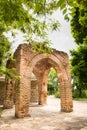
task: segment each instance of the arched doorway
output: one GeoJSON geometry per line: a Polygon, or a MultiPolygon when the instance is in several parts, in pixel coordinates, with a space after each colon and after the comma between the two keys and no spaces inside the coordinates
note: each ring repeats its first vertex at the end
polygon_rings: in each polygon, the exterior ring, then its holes
{"type": "Polygon", "coordinates": [[[48,76],[48,81],[47,85],[48,89],[48,95],[54,95],[56,97],[60,97],[59,90],[59,85],[60,87],[58,79],[58,75],[55,69],[53,68],[51,68],[49,73],[48,76]]]}
{"type": "MultiPolygon", "coordinates": [[[[23,45],[20,45],[14,55],[14,56],[16,60],[15,64],[16,70],[16,74],[19,75],[20,75],[20,79],[18,82],[16,92],[16,99],[15,110],[15,114],[17,117],[21,117],[28,116],[29,114],[29,104],[30,100],[31,84],[31,76],[33,71],[38,80],[39,92],[39,104],[45,104],[47,99],[47,78],[51,67],[55,68],[58,74],[58,78],[60,83],[60,87],[61,105],[61,111],[68,112],[72,111],[73,107],[72,99],[72,95],[71,78],[69,68],[69,64],[68,57],[66,53],[54,50],[53,49],[53,53],[49,54],[44,54],[36,52],[33,52],[32,48],[28,47],[30,46],[26,44],[21,44],[23,45]]],[[[7,101],[7,99],[5,98],[5,105],[9,105],[6,103],[7,101]]],[[[7,91],[9,90],[9,86],[6,87],[8,87],[7,91]]],[[[10,101],[10,98],[9,99],[10,101]]]]}

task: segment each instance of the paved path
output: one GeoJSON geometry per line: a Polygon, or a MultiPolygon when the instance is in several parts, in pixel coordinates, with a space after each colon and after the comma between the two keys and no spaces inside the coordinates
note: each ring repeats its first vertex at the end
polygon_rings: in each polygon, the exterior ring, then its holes
{"type": "Polygon", "coordinates": [[[48,99],[48,105],[46,106],[42,106],[34,105],[32,104],[30,108],[31,117],[21,118],[23,119],[18,119],[14,118],[14,108],[9,110],[4,110],[3,114],[0,120],[0,130],[87,130],[87,102],[83,101],[74,101],[74,111],[70,113],[66,113],[60,112],[60,100],[53,97],[54,96],[49,96],[48,99]]]}

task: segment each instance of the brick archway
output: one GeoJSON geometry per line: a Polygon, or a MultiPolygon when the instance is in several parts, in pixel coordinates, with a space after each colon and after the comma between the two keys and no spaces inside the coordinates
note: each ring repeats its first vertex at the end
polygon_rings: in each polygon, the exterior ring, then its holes
{"type": "MultiPolygon", "coordinates": [[[[68,56],[66,53],[54,50],[52,54],[44,54],[36,52],[33,52],[32,48],[27,45],[28,44],[23,44],[19,46],[14,55],[14,56],[16,60],[14,67],[15,66],[17,71],[15,73],[18,75],[20,75],[20,79],[17,84],[16,93],[15,115],[18,117],[22,117],[30,115],[29,114],[29,104],[30,100],[31,84],[31,76],[32,72],[34,72],[38,80],[39,92],[39,104],[43,104],[46,103],[47,91],[47,79],[49,71],[51,67],[55,68],[58,73],[58,76],[60,84],[61,105],[61,111],[69,112],[72,111],[73,107],[72,99],[72,95],[71,78],[69,69],[69,65],[68,56]]],[[[8,102],[12,101],[12,99],[8,98],[9,96],[6,97],[5,100],[5,107],[8,107],[8,102]]],[[[7,85],[7,91],[7,95],[10,95],[12,93],[8,91],[11,87],[11,85],[7,85]]]]}

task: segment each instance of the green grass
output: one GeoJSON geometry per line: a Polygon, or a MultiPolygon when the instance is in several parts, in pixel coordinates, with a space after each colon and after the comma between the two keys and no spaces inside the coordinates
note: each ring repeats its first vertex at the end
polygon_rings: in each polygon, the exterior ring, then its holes
{"type": "Polygon", "coordinates": [[[73,98],[74,100],[79,101],[87,101],[87,98],[73,98]]]}

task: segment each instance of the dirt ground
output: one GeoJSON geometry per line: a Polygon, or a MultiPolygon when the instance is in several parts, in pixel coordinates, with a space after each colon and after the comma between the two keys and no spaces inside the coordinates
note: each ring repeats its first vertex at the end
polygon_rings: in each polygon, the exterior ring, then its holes
{"type": "Polygon", "coordinates": [[[29,117],[18,119],[14,117],[15,109],[16,108],[10,109],[4,110],[4,111],[1,118],[0,119],[0,130],[87,130],[87,102],[85,101],[74,101],[74,111],[70,113],[68,113],[60,112],[60,100],[53,97],[54,96],[49,96],[48,99],[47,105],[45,106],[41,106],[36,104],[32,104],[30,108],[30,111],[31,117],[29,117]]]}

